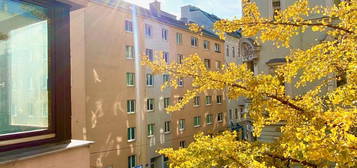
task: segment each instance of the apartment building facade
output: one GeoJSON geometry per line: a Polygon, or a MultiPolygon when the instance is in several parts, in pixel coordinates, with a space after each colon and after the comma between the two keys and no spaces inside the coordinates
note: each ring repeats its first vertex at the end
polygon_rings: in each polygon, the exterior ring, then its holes
{"type": "Polygon", "coordinates": [[[0,168],[12,168],[35,167],[41,168],[56,167],[66,167],[89,168],[89,146],[92,142],[77,140],[73,140],[71,134],[71,115],[76,112],[71,111],[71,78],[70,59],[77,56],[70,53],[70,29],[69,24],[72,20],[70,13],[86,6],[87,0],[48,0],[44,1],[28,0],[0,0],[0,7],[0,168]]]}
{"type": "MultiPolygon", "coordinates": [[[[240,46],[240,63],[246,63],[251,70],[256,74],[262,73],[269,74],[273,74],[276,66],[284,64],[286,62],[285,57],[290,54],[290,49],[284,48],[276,48],[272,42],[266,42],[256,45],[254,37],[245,37],[241,39],[240,46]]],[[[307,49],[314,45],[319,43],[327,38],[326,34],[319,32],[315,32],[308,30],[291,39],[291,44],[292,48],[301,49],[307,49]]],[[[256,3],[259,8],[262,17],[272,18],[274,15],[274,11],[279,10],[283,10],[297,1],[295,0],[265,0],[267,1],[252,0],[252,2],[256,3]]],[[[280,136],[280,127],[284,123],[280,124],[266,126],[263,130],[261,136],[256,139],[258,140],[268,142],[272,142],[280,136]]],[[[313,85],[313,84],[303,87],[298,88],[294,87],[296,80],[295,80],[290,84],[285,84],[286,94],[292,97],[307,92],[313,85]]],[[[318,5],[326,7],[332,6],[335,2],[332,0],[316,0],[308,2],[311,7],[318,5]]],[[[246,135],[250,137],[252,129],[250,120],[248,115],[242,115],[244,116],[241,124],[249,128],[246,135]]],[[[242,101],[240,105],[243,107],[243,114],[247,114],[249,111],[249,100],[241,98],[242,101]]],[[[331,83],[329,87],[336,87],[336,83],[331,83]]],[[[312,18],[317,18],[320,16],[308,16],[312,18]]]]}
{"type": "MultiPolygon", "coordinates": [[[[190,5],[185,6],[181,7],[181,19],[189,23],[192,22],[196,23],[201,26],[204,26],[204,28],[212,33],[215,33],[214,28],[214,23],[220,20],[220,18],[213,14],[210,14],[206,12],[197,7],[190,5]]],[[[226,65],[232,63],[239,64],[240,59],[239,58],[239,47],[241,35],[238,31],[234,33],[229,33],[225,34],[224,45],[222,50],[224,50],[225,62],[222,63],[226,65]]],[[[239,100],[235,98],[230,98],[226,95],[225,99],[227,106],[227,115],[226,117],[230,128],[236,127],[238,122],[240,121],[241,114],[242,108],[239,104],[239,100]]]]}
{"type": "Polygon", "coordinates": [[[200,132],[208,134],[213,134],[227,129],[225,94],[221,91],[208,91],[197,98],[199,102],[187,104],[182,110],[168,114],[164,109],[169,105],[180,101],[186,90],[191,88],[190,79],[183,79],[178,81],[179,89],[168,88],[161,91],[161,84],[171,78],[167,74],[161,75],[152,73],[150,68],[141,65],[141,57],[146,54],[152,60],[158,55],[164,57],[167,62],[180,62],[183,58],[195,53],[199,54],[207,63],[208,67],[213,70],[218,69],[213,65],[223,63],[225,58],[223,49],[224,41],[220,40],[215,34],[208,32],[201,35],[190,32],[184,22],[177,20],[175,16],[160,10],[160,2],[153,2],[148,10],[122,1],[103,1],[95,0],[89,2],[86,8],[73,12],[71,16],[79,21],[71,22],[72,38],[71,45],[77,46],[72,52],[80,56],[72,59],[72,68],[77,70],[72,75],[73,88],[72,92],[73,110],[82,111],[73,116],[72,127],[73,137],[97,142],[91,147],[91,167],[110,168],[119,168],[139,166],[146,167],[165,167],[166,158],[158,154],[157,150],[167,147],[187,147],[193,140],[193,135],[200,132]],[[84,44],[79,43],[83,40],[84,44]]]}

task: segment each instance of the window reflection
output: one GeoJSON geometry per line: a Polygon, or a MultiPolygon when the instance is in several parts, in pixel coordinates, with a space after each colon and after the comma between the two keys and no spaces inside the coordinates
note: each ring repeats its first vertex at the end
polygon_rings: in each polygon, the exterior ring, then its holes
{"type": "Polygon", "coordinates": [[[7,0],[1,0],[0,3],[0,135],[35,130],[46,129],[49,125],[48,76],[48,32],[46,12],[44,8],[17,1],[7,0]]]}

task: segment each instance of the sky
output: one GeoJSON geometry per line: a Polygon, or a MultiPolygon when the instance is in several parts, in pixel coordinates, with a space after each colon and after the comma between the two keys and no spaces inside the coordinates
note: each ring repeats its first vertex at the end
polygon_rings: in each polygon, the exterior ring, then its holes
{"type": "MultiPolygon", "coordinates": [[[[173,14],[179,17],[180,19],[180,8],[181,6],[190,5],[188,4],[193,5],[209,13],[214,14],[219,17],[222,18],[229,18],[231,19],[235,17],[241,17],[241,0],[157,0],[162,3],[161,4],[161,9],[166,12],[173,14]]],[[[155,1],[153,0],[125,0],[125,1],[136,4],[143,7],[147,8],[149,7],[149,3],[155,1]]]]}

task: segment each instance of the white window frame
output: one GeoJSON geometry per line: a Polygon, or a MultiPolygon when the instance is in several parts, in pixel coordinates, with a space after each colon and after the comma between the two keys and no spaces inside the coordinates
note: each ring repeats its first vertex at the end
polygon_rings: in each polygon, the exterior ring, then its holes
{"type": "Polygon", "coordinates": [[[170,104],[170,98],[169,97],[165,97],[164,100],[164,108],[168,108],[170,104]]]}
{"type": "Polygon", "coordinates": [[[136,105],[136,101],[133,99],[129,99],[131,100],[127,100],[127,113],[130,114],[137,112],[136,111],[135,107],[136,105]]]}
{"type": "Polygon", "coordinates": [[[150,111],[154,111],[155,107],[155,103],[154,105],[155,102],[153,98],[148,98],[147,101],[147,111],[152,112],[150,111]]]}
{"type": "Polygon", "coordinates": [[[217,102],[217,104],[222,104],[223,100],[222,101],[223,97],[222,95],[218,95],[216,96],[217,102]],[[219,102],[219,100],[220,100],[220,101],[219,102]]]}
{"type": "Polygon", "coordinates": [[[217,116],[217,122],[223,122],[223,116],[224,118],[223,113],[218,113],[217,116]]]}
{"type": "Polygon", "coordinates": [[[150,38],[152,38],[153,33],[152,30],[152,25],[148,24],[145,24],[144,27],[145,37],[150,38]]]}
{"type": "Polygon", "coordinates": [[[180,131],[183,131],[185,128],[185,119],[180,119],[178,123],[179,126],[178,127],[180,131]]]}
{"type": "Polygon", "coordinates": [[[127,86],[133,87],[131,86],[135,86],[135,73],[131,72],[127,72],[126,74],[126,78],[127,82],[126,80],[127,86]],[[133,83],[131,84],[129,81],[131,80],[128,78],[132,77],[133,79],[132,78],[133,83]]]}
{"type": "Polygon", "coordinates": [[[125,31],[128,32],[133,32],[133,22],[130,20],[125,20],[125,31]]]}
{"type": "Polygon", "coordinates": [[[208,45],[210,45],[210,41],[206,40],[204,40],[203,44],[203,48],[207,50],[211,47],[208,45]]]}
{"type": "Polygon", "coordinates": [[[152,86],[154,85],[154,75],[149,73],[147,74],[146,75],[146,82],[147,86],[151,87],[152,86]]]}
{"type": "Polygon", "coordinates": [[[136,132],[136,128],[134,127],[129,127],[127,131],[128,131],[128,142],[132,142],[136,140],[136,134],[135,136],[136,132]]]}
{"type": "Polygon", "coordinates": [[[195,128],[202,126],[201,125],[201,117],[199,116],[194,116],[194,123],[193,124],[195,128]]]}
{"type": "Polygon", "coordinates": [[[177,31],[176,36],[176,44],[178,45],[182,45],[182,33],[178,33],[177,31]]]}
{"type": "Polygon", "coordinates": [[[206,105],[212,105],[212,96],[206,96],[206,105]]]}
{"type": "Polygon", "coordinates": [[[148,137],[150,137],[154,136],[154,129],[155,125],[153,124],[148,124],[148,130],[147,128],[148,132],[147,133],[148,137]]]}
{"type": "Polygon", "coordinates": [[[206,117],[206,123],[207,125],[211,125],[213,122],[212,118],[213,120],[213,115],[211,114],[207,114],[206,117]],[[209,121],[209,122],[208,123],[208,121],[209,121]]]}
{"type": "Polygon", "coordinates": [[[194,48],[198,47],[198,38],[196,37],[191,36],[191,47],[195,47],[194,48]]]}
{"type": "Polygon", "coordinates": [[[168,30],[164,28],[162,28],[162,40],[163,40],[167,41],[168,39],[168,30]]]}
{"type": "Polygon", "coordinates": [[[193,106],[196,107],[200,106],[200,96],[195,96],[194,99],[193,106]]]}
{"type": "Polygon", "coordinates": [[[221,53],[219,52],[221,52],[220,45],[221,44],[215,43],[215,52],[221,53]]]}
{"type": "Polygon", "coordinates": [[[171,121],[165,121],[164,124],[164,133],[166,133],[166,134],[171,132],[171,121]]]}
{"type": "Polygon", "coordinates": [[[130,155],[132,156],[128,156],[128,168],[135,168],[136,167],[136,155],[130,155]],[[133,161],[135,164],[133,166],[132,163],[133,161]]]}
{"type": "Polygon", "coordinates": [[[130,45],[126,45],[125,48],[125,55],[126,59],[135,59],[135,51],[134,46],[130,45]]]}

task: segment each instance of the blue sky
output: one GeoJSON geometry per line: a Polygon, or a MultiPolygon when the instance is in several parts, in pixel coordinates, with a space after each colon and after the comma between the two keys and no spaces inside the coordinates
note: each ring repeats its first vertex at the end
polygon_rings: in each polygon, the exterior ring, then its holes
{"type": "MultiPolygon", "coordinates": [[[[161,9],[177,16],[180,18],[180,7],[183,6],[190,4],[200,8],[201,9],[209,13],[212,13],[216,15],[221,18],[227,18],[240,17],[241,15],[241,0],[157,0],[162,3],[161,4],[161,9]]],[[[153,0],[125,0],[125,1],[136,4],[143,7],[147,8],[149,7],[149,3],[155,1],[153,0]]]]}

